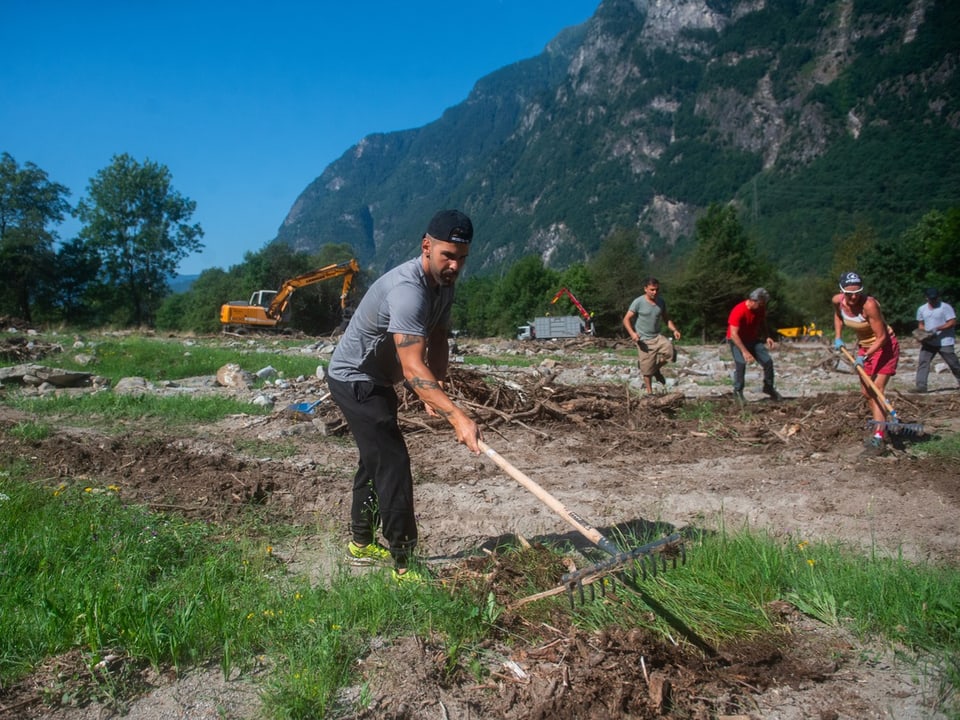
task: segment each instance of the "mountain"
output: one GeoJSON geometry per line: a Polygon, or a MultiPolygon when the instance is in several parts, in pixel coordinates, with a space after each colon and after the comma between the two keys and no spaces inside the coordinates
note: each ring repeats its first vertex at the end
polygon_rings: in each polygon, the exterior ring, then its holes
{"type": "Polygon", "coordinates": [[[327,243],[351,243],[362,263],[380,271],[416,253],[425,224],[436,208],[457,206],[473,217],[477,240],[471,256],[471,271],[489,274],[525,255],[537,254],[555,268],[588,259],[613,228],[633,228],[652,264],[675,264],[689,248],[696,214],[711,202],[739,202],[744,222],[764,252],[788,273],[817,273],[829,266],[833,239],[866,223],[883,235],[897,234],[932,209],[944,209],[960,202],[960,4],[953,0],[603,0],[591,20],[558,34],[540,56],[511,65],[480,79],[466,100],[423,128],[368,136],[327,167],[298,197],[274,240],[311,253],[327,243]]]}

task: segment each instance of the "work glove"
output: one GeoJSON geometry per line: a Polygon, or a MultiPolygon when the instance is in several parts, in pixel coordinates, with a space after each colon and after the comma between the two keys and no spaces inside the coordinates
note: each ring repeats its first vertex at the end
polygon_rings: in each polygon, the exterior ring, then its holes
{"type": "Polygon", "coordinates": [[[861,355],[857,355],[855,359],[855,364],[862,368],[864,368],[865,356],[861,355]]]}
{"type": "Polygon", "coordinates": [[[834,342],[834,349],[838,351],[842,348],[844,347],[844,343],[842,339],[840,338],[836,338],[834,342]]]}

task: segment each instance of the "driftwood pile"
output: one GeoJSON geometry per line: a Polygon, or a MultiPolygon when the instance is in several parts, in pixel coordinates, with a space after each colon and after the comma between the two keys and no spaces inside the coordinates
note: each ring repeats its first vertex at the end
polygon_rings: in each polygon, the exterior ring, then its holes
{"type": "MultiPolygon", "coordinates": [[[[495,427],[505,424],[517,424],[537,434],[547,434],[535,429],[537,425],[547,426],[559,423],[585,426],[614,419],[625,421],[639,409],[664,411],[682,406],[684,401],[682,394],[676,393],[662,395],[640,396],[635,389],[626,385],[600,384],[581,384],[574,386],[555,383],[549,371],[536,376],[518,374],[504,378],[456,367],[449,372],[446,389],[453,399],[486,427],[495,427]]],[[[403,389],[401,397],[401,422],[422,426],[422,407],[413,392],[403,389]]],[[[428,419],[425,424],[433,425],[428,419]]]]}
{"type": "Polygon", "coordinates": [[[0,361],[7,363],[24,363],[37,361],[54,354],[63,352],[62,345],[43,342],[21,335],[11,335],[0,340],[0,361]]]}

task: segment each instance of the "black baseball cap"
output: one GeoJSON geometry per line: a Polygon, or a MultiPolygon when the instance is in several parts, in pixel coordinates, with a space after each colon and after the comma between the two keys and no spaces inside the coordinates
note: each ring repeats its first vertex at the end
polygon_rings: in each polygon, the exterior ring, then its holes
{"type": "Polygon", "coordinates": [[[861,276],[856,271],[847,271],[840,276],[839,285],[841,290],[848,286],[856,285],[863,286],[863,282],[861,276]]]}
{"type": "Polygon", "coordinates": [[[935,288],[929,288],[925,290],[925,296],[930,300],[936,300],[939,296],[939,291],[935,288]]]}
{"type": "Polygon", "coordinates": [[[473,236],[473,227],[470,218],[458,210],[451,209],[438,211],[430,221],[426,233],[435,239],[447,242],[462,243],[471,243],[473,236]]]}

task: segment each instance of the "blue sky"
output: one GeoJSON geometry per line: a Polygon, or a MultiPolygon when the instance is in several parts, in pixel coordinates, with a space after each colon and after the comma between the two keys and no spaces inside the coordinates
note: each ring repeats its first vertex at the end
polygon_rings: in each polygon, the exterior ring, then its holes
{"type": "MultiPolygon", "coordinates": [[[[85,195],[90,179],[120,153],[165,165],[172,173],[174,190],[198,203],[194,219],[203,226],[206,250],[183,261],[180,272],[191,275],[209,267],[229,268],[271,240],[300,192],[332,162],[367,134],[421,127],[466,98],[476,81],[500,67],[537,55],[561,29],[589,19],[600,0],[328,1],[303,2],[187,1],[0,0],[0,152],[8,152],[21,166],[30,161],[71,190],[72,205],[85,195]]],[[[74,237],[80,226],[73,219],[56,228],[62,240],[74,237]]]]}

